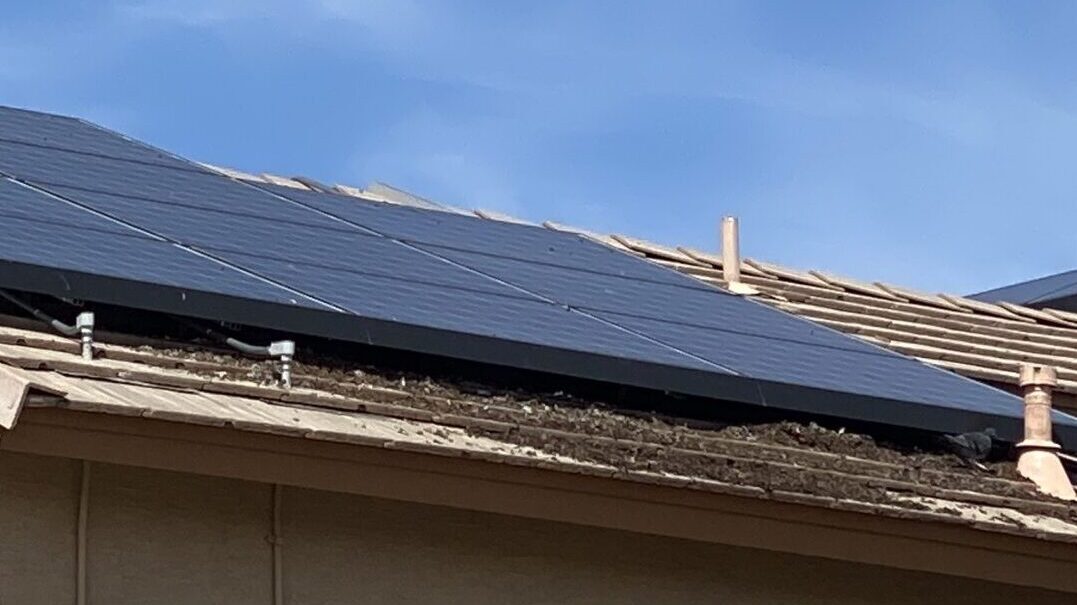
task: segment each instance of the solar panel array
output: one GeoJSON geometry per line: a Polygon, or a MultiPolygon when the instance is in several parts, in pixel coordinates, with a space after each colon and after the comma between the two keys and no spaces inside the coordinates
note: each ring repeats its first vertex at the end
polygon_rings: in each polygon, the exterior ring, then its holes
{"type": "MultiPolygon", "coordinates": [[[[975,430],[990,425],[1015,438],[1020,432],[1021,404],[1016,397],[723,291],[574,234],[444,212],[369,201],[349,196],[236,180],[80,120],[13,109],[0,109],[0,214],[7,225],[0,246],[0,286],[327,337],[740,402],[941,431],[975,430]]],[[[1060,437],[1077,444],[1077,420],[1059,414],[1060,437]]]]}

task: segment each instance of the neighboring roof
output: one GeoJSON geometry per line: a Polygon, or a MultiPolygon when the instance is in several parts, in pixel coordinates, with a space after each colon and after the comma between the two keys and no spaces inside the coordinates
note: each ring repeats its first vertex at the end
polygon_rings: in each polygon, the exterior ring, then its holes
{"type": "Polygon", "coordinates": [[[1077,269],[1022,282],[970,295],[972,299],[988,302],[1007,302],[1037,307],[1048,307],[1073,311],[1077,311],[1077,269]]]}
{"type": "MultiPolygon", "coordinates": [[[[781,309],[965,376],[1015,389],[1021,362],[1055,366],[1060,377],[1058,406],[1077,411],[1077,313],[1051,308],[1038,309],[1007,302],[997,304],[956,295],[927,293],[886,283],[861,281],[818,271],[803,271],[748,258],[742,269],[742,280],[760,290],[756,298],[781,309]]],[[[652,243],[629,236],[601,234],[547,221],[546,228],[575,232],[614,247],[690,275],[717,286],[724,286],[721,257],[707,252],[652,243]]],[[[338,185],[333,188],[336,192],[405,205],[419,205],[410,194],[393,195],[400,190],[381,185],[366,189],[338,185]]],[[[261,176],[206,165],[233,178],[280,183],[283,177],[261,176]]],[[[421,207],[457,213],[468,212],[421,199],[421,207]]],[[[492,220],[519,220],[479,209],[471,214],[492,220]]],[[[304,187],[301,183],[288,180],[289,186],[304,187]]]]}
{"type": "Polygon", "coordinates": [[[382,373],[377,369],[296,365],[293,390],[285,390],[260,382],[268,373],[268,364],[211,351],[97,344],[97,358],[87,362],[78,355],[78,342],[37,330],[0,325],[0,375],[28,386],[27,406],[57,407],[82,412],[123,415],[375,447],[384,447],[440,456],[460,456],[515,466],[533,467],[711,492],[917,520],[970,525],[983,530],[1077,543],[1077,508],[1043,496],[1016,474],[1013,463],[993,463],[989,473],[974,471],[952,456],[901,452],[877,445],[867,437],[791,423],[728,427],[712,430],[673,425],[657,419],[627,416],[558,394],[545,396],[382,373]]]}

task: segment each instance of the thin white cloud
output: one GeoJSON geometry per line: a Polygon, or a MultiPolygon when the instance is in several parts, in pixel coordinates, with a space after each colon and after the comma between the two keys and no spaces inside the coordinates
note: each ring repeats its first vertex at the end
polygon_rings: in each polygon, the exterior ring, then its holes
{"type": "Polygon", "coordinates": [[[497,133],[505,131],[506,125],[495,120],[451,121],[429,111],[408,115],[379,137],[372,149],[356,155],[351,164],[356,174],[374,175],[373,179],[384,180],[446,204],[489,209],[522,216],[525,210],[521,202],[520,184],[510,159],[497,150],[507,151],[497,133]]]}
{"type": "Polygon", "coordinates": [[[271,24],[277,33],[286,36],[290,33],[306,35],[318,27],[346,27],[354,29],[356,34],[388,43],[412,37],[426,24],[428,11],[411,0],[119,0],[113,6],[115,14],[122,19],[165,26],[175,26],[217,30],[226,34],[254,23],[271,24]]]}
{"type": "Polygon", "coordinates": [[[286,19],[302,13],[302,9],[307,3],[290,3],[277,0],[120,0],[113,4],[114,12],[121,18],[135,21],[152,22],[192,27],[210,27],[253,19],[277,18],[286,19]]]}

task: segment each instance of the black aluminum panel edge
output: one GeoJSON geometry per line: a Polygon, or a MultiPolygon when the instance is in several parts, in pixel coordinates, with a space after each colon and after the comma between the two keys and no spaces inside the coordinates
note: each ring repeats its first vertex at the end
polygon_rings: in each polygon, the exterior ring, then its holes
{"type": "MultiPolygon", "coordinates": [[[[367,318],[339,312],[246,299],[237,297],[5,261],[0,261],[1,287],[129,307],[131,301],[139,301],[138,309],[234,323],[366,344],[618,384],[880,424],[886,424],[936,432],[961,432],[993,426],[1005,440],[1017,441],[1023,432],[1019,399],[1015,397],[1015,415],[1011,417],[766,381],[708,371],[645,362],[367,318]]],[[[1077,448],[1077,425],[1055,424],[1055,437],[1067,449],[1077,448]]]]}

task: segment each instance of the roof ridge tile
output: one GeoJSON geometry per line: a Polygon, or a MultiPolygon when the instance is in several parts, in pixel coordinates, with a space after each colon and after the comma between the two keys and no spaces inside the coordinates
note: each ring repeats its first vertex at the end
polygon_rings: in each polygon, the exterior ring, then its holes
{"type": "Polygon", "coordinates": [[[617,234],[612,234],[609,236],[626,247],[650,256],[657,256],[670,260],[683,263],[703,266],[707,264],[692,257],[677,249],[638,238],[617,234]]]}
{"type": "Polygon", "coordinates": [[[1022,316],[999,305],[992,303],[988,303],[963,297],[941,294],[940,296],[952,303],[980,312],[997,316],[1025,323],[1036,323],[1036,320],[1029,317],[1022,316]]]}

